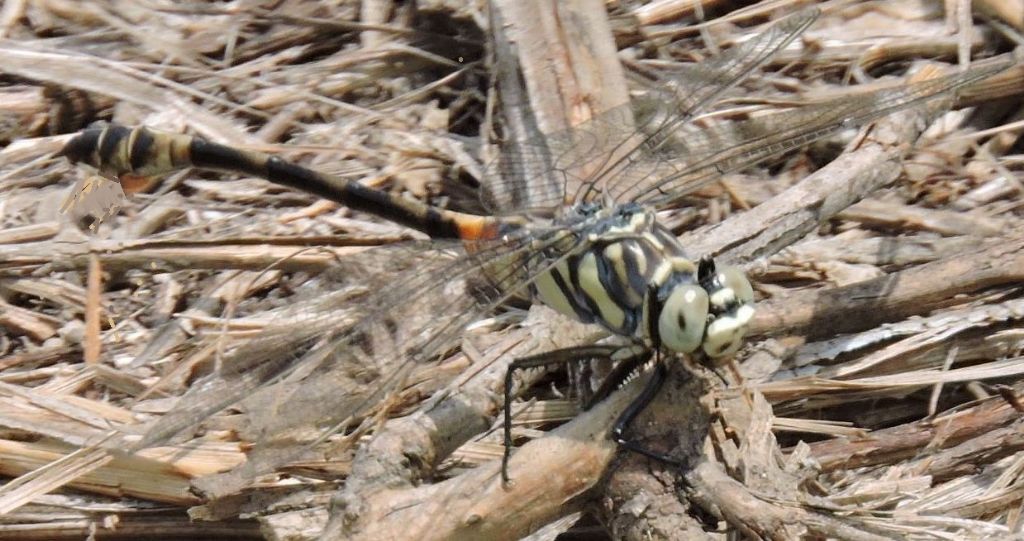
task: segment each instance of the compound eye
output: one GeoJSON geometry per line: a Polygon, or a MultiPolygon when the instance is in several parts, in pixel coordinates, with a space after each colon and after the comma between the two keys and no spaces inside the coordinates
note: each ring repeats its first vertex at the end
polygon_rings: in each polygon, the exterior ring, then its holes
{"type": "Polygon", "coordinates": [[[753,289],[751,284],[744,274],[739,268],[732,266],[718,266],[717,281],[721,286],[732,290],[737,300],[742,304],[752,303],[754,299],[753,289]]]}
{"type": "Polygon", "coordinates": [[[754,307],[750,304],[744,304],[731,313],[717,317],[708,325],[707,332],[703,344],[703,350],[709,357],[714,358],[731,355],[739,349],[748,324],[754,314],[754,307]]]}
{"type": "Polygon", "coordinates": [[[662,345],[673,351],[689,353],[698,349],[701,345],[709,312],[709,300],[706,290],[696,285],[688,284],[675,287],[662,307],[658,320],[659,335],[662,345]]]}

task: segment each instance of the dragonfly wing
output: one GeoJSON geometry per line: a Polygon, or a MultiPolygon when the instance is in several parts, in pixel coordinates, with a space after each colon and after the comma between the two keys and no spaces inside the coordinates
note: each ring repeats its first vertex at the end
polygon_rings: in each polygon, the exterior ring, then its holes
{"type": "MultiPolygon", "coordinates": [[[[256,339],[238,347],[223,358],[220,372],[193,386],[172,410],[155,422],[135,448],[162,445],[182,431],[193,429],[218,412],[237,403],[248,414],[250,434],[258,449],[243,466],[209,484],[217,496],[238,491],[260,475],[308,456],[312,444],[328,430],[372,414],[386,396],[399,390],[410,367],[437,359],[441,353],[457,346],[464,327],[523,290],[544,265],[544,247],[564,240],[557,229],[528,231],[502,239],[475,242],[468,252],[460,242],[433,242],[373,250],[377,260],[406,268],[399,273],[361,269],[358,274],[368,282],[362,294],[346,290],[335,291],[290,307],[256,339]]],[[[353,282],[351,265],[328,271],[330,280],[353,282]]]]}
{"type": "Polygon", "coordinates": [[[572,129],[546,136],[544,141],[512,141],[504,144],[500,156],[485,168],[484,205],[496,213],[555,214],[566,205],[591,199],[608,189],[615,177],[645,155],[644,149],[655,146],[707,105],[719,98],[725,91],[746,79],[754,70],[795,39],[815,21],[819,14],[815,8],[799,12],[772,25],[763,32],[732,48],[708,63],[678,71],[673,78],[650,84],[653,96],[637,103],[616,107],[572,129]],[[521,187],[528,185],[550,187],[535,190],[528,198],[521,187]],[[652,104],[656,113],[650,114],[652,104]]]}
{"type": "Polygon", "coordinates": [[[619,199],[660,207],[670,205],[686,194],[721,177],[723,173],[738,170],[810,143],[846,127],[856,126],[933,98],[952,95],[955,90],[988,77],[1009,67],[1010,61],[973,67],[963,72],[868,92],[851,93],[842,97],[786,111],[740,121],[723,121],[707,126],[687,125],[646,153],[645,159],[638,160],[618,174],[609,189],[619,199]]]}

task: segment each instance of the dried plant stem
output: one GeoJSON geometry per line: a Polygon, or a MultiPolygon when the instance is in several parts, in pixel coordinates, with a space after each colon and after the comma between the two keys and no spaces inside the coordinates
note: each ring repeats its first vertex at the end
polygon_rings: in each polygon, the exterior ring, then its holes
{"type": "MultiPolygon", "coordinates": [[[[1012,454],[1024,448],[1024,442],[1020,441],[1020,412],[1001,397],[993,397],[982,401],[973,407],[912,423],[874,431],[860,439],[839,438],[810,444],[810,453],[820,465],[823,472],[888,464],[918,456],[928,447],[932,452],[927,456],[923,456],[915,462],[928,470],[921,472],[943,479],[956,475],[958,469],[979,463],[976,456],[965,456],[963,448],[957,448],[962,444],[975,450],[1002,456],[1012,454]]],[[[1017,384],[1010,389],[1019,395],[1024,390],[1024,386],[1017,384]]]]}
{"type": "Polygon", "coordinates": [[[821,337],[867,329],[884,322],[897,320],[964,302],[962,295],[976,293],[986,288],[1017,284],[1024,280],[1024,233],[1013,237],[1004,238],[973,251],[956,255],[871,280],[839,288],[794,292],[783,298],[771,299],[761,304],[750,329],[755,334],[778,332],[821,337]]]}

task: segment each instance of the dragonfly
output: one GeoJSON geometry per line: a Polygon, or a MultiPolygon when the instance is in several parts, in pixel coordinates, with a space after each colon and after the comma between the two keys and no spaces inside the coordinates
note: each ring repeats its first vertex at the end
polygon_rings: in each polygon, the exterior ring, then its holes
{"type": "MultiPolygon", "coordinates": [[[[604,398],[635,371],[654,366],[643,391],[618,419],[610,434],[623,447],[672,463],[671,457],[645,448],[625,436],[628,426],[658,391],[665,376],[664,357],[681,354],[717,358],[732,356],[741,346],[745,328],[755,312],[753,287],[741,270],[689,252],[658,219],[658,211],[678,205],[685,196],[730,172],[746,168],[835,132],[953,92],[1007,68],[1006,64],[975,67],[958,73],[713,126],[694,126],[693,120],[798,37],[818,18],[818,11],[808,9],[781,20],[710,61],[676,73],[644,103],[623,105],[572,129],[537,141],[510,141],[484,170],[483,214],[464,213],[406,199],[259,152],[215,143],[195,136],[157,132],[145,127],[99,126],[85,130],[68,142],[61,153],[72,162],[88,164],[104,175],[123,180],[192,168],[249,175],[310,193],[426,233],[431,243],[391,249],[416,261],[391,282],[353,305],[350,291],[330,292],[290,310],[259,336],[228,353],[217,373],[193,385],[173,410],[158,419],[131,448],[135,450],[160,445],[245,398],[261,403],[263,442],[279,441],[297,427],[338,426],[365,416],[395,390],[413,367],[435,360],[469,324],[516,298],[527,298],[577,320],[598,325],[630,345],[571,348],[511,361],[505,377],[503,482],[509,482],[508,461],[513,445],[510,428],[512,375],[519,369],[605,356],[622,361],[594,399],[604,398]],[[523,192],[524,178],[544,179],[531,193],[523,192]],[[446,316],[427,323],[407,325],[437,312],[446,316]]],[[[262,462],[251,461],[247,466],[268,471],[297,457],[278,449],[262,462]]],[[[350,269],[329,270],[329,279],[348,280],[350,269]]]]}

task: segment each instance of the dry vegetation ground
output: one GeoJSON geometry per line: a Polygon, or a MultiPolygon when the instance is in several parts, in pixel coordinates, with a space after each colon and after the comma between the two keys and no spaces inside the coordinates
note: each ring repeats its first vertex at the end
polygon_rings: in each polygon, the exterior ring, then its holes
{"type": "MultiPolygon", "coordinates": [[[[579,413],[562,373],[526,375],[520,385],[516,435],[523,444],[511,464],[515,487],[502,488],[495,475],[501,450],[498,411],[504,366],[514,356],[595,339],[594,330],[562,321],[545,310],[503,312],[454,342],[445,361],[406,374],[405,384],[357,428],[314,444],[319,432],[288,434],[288,442],[261,440],[267,410],[240,404],[163,445],[129,456],[114,443],[174,409],[176,397],[218,366],[223,354],[292,312],[280,310],[346,286],[357,303],[362,288],[387,288],[402,269],[389,245],[409,238],[407,230],[260,180],[187,171],[151,182],[93,231],[61,205],[83,173],[54,155],[73,132],[98,119],[156,127],[265,151],[385,190],[453,207],[470,200],[484,157],[481,134],[514,133],[515,105],[529,103],[543,132],[556,131],[621,100],[626,81],[613,81],[609,64],[665,68],[711,56],[811,1],[778,0],[749,5],[720,1],[607,2],[611,33],[599,1],[563,1],[560,32],[537,24],[549,1],[495,1],[505,19],[496,38],[484,2],[260,0],[228,2],[8,0],[0,6],[0,470],[0,539],[314,538],[514,539],[519,537],[580,539],[721,538],[724,530],[754,538],[945,539],[1008,537],[1022,530],[1024,495],[1024,356],[1023,91],[1021,64],[961,93],[951,113],[913,109],[723,179],[664,217],[693,251],[746,265],[761,299],[751,338],[726,386],[706,369],[672,367],[670,383],[635,428],[650,445],[673,448],[692,463],[685,471],[615,450],[604,433],[639,387],[634,383],[586,413],[579,413]],[[508,80],[510,68],[493,58],[518,59],[530,99],[497,95],[493,83],[508,80]],[[341,286],[317,275],[335,265],[354,272],[341,286]],[[521,49],[486,45],[511,38],[521,49]]],[[[825,14],[809,32],[719,105],[722,117],[753,115],[904,78],[912,67],[1008,54],[1024,45],[1024,2],[1013,0],[966,2],[900,1],[817,3],[825,14]]],[[[316,402],[339,390],[322,383],[284,401],[302,416],[316,416],[316,402]]],[[[294,427],[309,428],[319,419],[292,419],[294,427]]]]}

